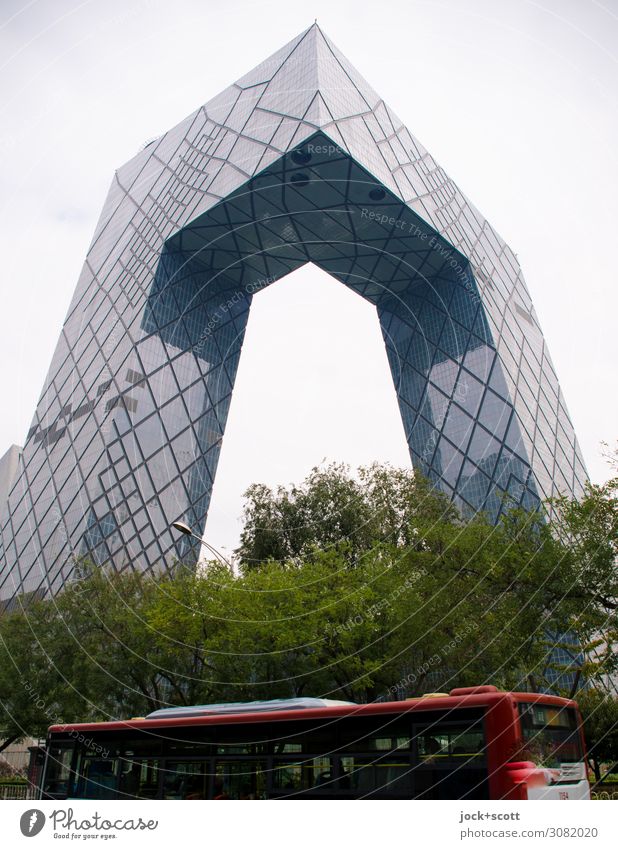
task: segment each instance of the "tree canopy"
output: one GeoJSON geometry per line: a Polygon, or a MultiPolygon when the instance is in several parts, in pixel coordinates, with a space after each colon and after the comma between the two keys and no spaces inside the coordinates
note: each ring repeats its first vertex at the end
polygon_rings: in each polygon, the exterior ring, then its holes
{"type": "Polygon", "coordinates": [[[281,486],[274,490],[262,484],[255,484],[246,491],[241,540],[237,553],[241,566],[246,569],[271,561],[291,561],[311,557],[314,550],[326,550],[341,543],[346,542],[346,556],[354,562],[378,542],[405,547],[418,541],[421,526],[443,521],[454,522],[458,512],[444,494],[431,487],[427,480],[407,470],[401,470],[378,464],[360,468],[355,478],[345,464],[334,463],[324,468],[314,468],[302,483],[288,488],[281,486]]]}

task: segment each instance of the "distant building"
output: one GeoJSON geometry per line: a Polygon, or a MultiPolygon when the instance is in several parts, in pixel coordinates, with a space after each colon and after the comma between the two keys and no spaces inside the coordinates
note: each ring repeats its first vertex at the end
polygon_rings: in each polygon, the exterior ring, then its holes
{"type": "Polygon", "coordinates": [[[143,570],[166,567],[175,559],[196,560],[199,546],[169,529],[179,518],[198,530],[205,524],[252,295],[310,261],[376,305],[412,462],[465,511],[485,510],[496,520],[505,494],[515,503],[530,507],[548,495],[579,493],[587,474],[561,391],[516,255],[316,24],[128,161],[115,175],[69,310],[27,439],[2,526],[1,600],[19,593],[55,594],[72,575],[76,557],[143,570]]]}
{"type": "Polygon", "coordinates": [[[16,445],[12,445],[0,459],[0,510],[4,509],[9,493],[12,488],[17,476],[22,448],[16,445]]]}
{"type": "Polygon", "coordinates": [[[32,737],[26,737],[20,741],[11,744],[0,753],[0,775],[4,777],[19,776],[24,776],[29,765],[30,761],[30,748],[38,745],[42,742],[32,737]]]}

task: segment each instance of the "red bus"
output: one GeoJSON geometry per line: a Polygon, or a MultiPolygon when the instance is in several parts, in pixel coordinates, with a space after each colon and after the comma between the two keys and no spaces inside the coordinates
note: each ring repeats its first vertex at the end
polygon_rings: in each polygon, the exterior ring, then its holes
{"type": "Polygon", "coordinates": [[[47,799],[290,799],[348,799],[369,798],[408,799],[589,799],[581,719],[575,702],[549,695],[498,691],[494,686],[477,686],[403,701],[365,704],[307,698],[161,709],[141,719],[53,726],[49,729],[40,797],[47,799]]]}

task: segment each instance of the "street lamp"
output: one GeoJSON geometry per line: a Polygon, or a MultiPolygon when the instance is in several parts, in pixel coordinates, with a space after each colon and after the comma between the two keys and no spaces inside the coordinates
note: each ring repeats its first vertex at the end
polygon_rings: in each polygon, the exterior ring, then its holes
{"type": "Polygon", "coordinates": [[[233,573],[233,566],[223,555],[201,537],[192,531],[192,529],[185,523],[181,521],[176,521],[172,523],[172,528],[188,536],[191,536],[198,540],[203,545],[221,562],[233,573]]]}

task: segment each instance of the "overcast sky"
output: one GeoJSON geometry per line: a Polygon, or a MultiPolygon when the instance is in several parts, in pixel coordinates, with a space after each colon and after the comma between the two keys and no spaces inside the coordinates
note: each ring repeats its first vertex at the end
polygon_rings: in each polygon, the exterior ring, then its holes
{"type": "MultiPolygon", "coordinates": [[[[616,183],[618,2],[586,0],[395,0],[312,3],[174,0],[49,0],[17,2],[2,0],[0,7],[0,237],[2,248],[0,328],[0,454],[12,443],[23,444],[68,305],[113,173],[149,139],[161,134],[310,25],[315,19],[518,254],[593,481],[602,482],[610,473],[600,455],[600,442],[616,439],[616,245],[616,183]]],[[[298,481],[322,459],[346,460],[354,466],[377,459],[410,465],[375,311],[365,302],[315,267],[307,266],[255,296],[206,530],[211,544],[229,548],[237,542],[243,490],[254,480],[272,484],[298,481]]]]}

